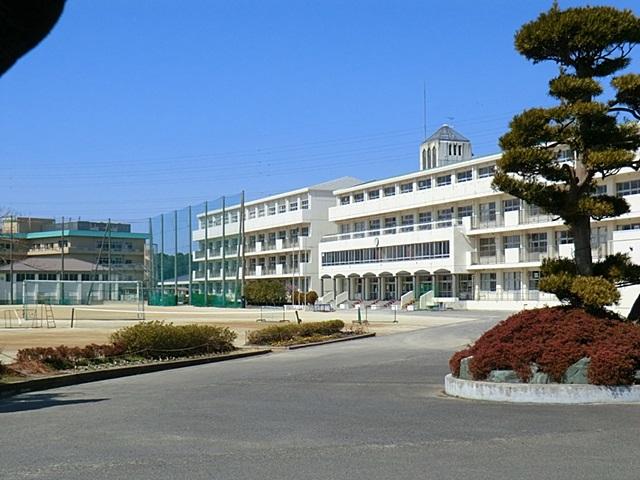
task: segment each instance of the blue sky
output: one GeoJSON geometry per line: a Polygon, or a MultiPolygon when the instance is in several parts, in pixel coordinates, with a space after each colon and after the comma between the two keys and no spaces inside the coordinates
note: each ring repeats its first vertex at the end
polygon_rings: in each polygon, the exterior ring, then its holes
{"type": "MultiPolygon", "coordinates": [[[[513,50],[513,36],[518,27],[550,7],[552,1],[471,0],[429,1],[261,1],[69,0],[61,19],[49,37],[0,78],[0,157],[4,179],[0,205],[19,214],[121,219],[143,224],[143,218],[244,189],[249,199],[346,175],[368,180],[410,172],[418,168],[418,146],[423,139],[423,81],[427,87],[427,132],[447,122],[472,140],[476,156],[498,151],[497,140],[513,115],[526,107],[549,104],[547,81],[556,72],[553,65],[532,65],[513,50]]],[[[619,0],[600,3],[637,10],[636,1],[619,0]]],[[[587,2],[560,0],[561,7],[581,5],[587,2]]]]}

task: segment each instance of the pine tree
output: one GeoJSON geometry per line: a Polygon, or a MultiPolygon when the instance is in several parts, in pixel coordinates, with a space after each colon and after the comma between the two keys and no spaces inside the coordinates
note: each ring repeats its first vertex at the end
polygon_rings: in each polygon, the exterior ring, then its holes
{"type": "Polygon", "coordinates": [[[584,7],[561,10],[555,2],[551,9],[520,28],[515,37],[516,50],[534,63],[550,61],[559,65],[559,75],[549,81],[549,94],[559,102],[550,108],[531,108],[514,117],[510,124],[510,131],[501,137],[500,144],[504,151],[494,181],[494,187],[539,207],[563,220],[574,240],[575,260],[547,261],[543,265],[540,288],[576,305],[599,309],[620,299],[617,287],[640,282],[640,268],[630,264],[628,257],[621,255],[610,256],[602,262],[593,263],[591,251],[591,221],[617,217],[629,211],[629,206],[623,197],[596,193],[597,182],[628,168],[640,170],[640,162],[635,152],[640,146],[640,74],[620,73],[630,65],[630,52],[640,41],[640,19],[629,10],[620,10],[609,7],[584,7]],[[558,160],[558,151],[563,148],[569,148],[573,156],[570,161],[558,160]],[[613,93],[609,99],[604,99],[604,80],[609,80],[613,93]]]}

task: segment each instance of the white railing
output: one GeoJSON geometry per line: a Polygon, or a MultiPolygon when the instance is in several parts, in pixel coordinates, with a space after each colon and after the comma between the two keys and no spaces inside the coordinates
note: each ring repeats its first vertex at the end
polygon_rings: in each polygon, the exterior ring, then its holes
{"type": "Polygon", "coordinates": [[[322,304],[328,304],[334,301],[335,298],[333,290],[329,292],[325,293],[323,296],[318,299],[317,303],[322,304]]]}
{"type": "Polygon", "coordinates": [[[420,296],[418,302],[419,309],[423,310],[435,306],[436,304],[434,300],[434,294],[432,290],[429,290],[420,296]]]}
{"type": "Polygon", "coordinates": [[[350,232],[326,235],[322,237],[321,242],[328,242],[344,240],[348,240],[369,237],[376,237],[381,235],[400,234],[409,232],[430,230],[462,225],[462,219],[448,219],[422,223],[416,223],[408,225],[397,225],[390,227],[383,227],[376,229],[350,232]]]}
{"type": "Polygon", "coordinates": [[[336,308],[340,305],[348,301],[348,292],[342,292],[335,297],[335,306],[336,308]]]}
{"type": "Polygon", "coordinates": [[[401,296],[400,303],[400,307],[401,309],[405,308],[409,305],[413,304],[415,301],[415,291],[411,290],[401,296]]]}

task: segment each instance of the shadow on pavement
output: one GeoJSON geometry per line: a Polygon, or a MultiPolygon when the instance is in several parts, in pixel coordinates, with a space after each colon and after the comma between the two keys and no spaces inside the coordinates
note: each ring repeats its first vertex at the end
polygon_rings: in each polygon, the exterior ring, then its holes
{"type": "Polygon", "coordinates": [[[105,398],[89,399],[73,399],[65,400],[64,395],[49,393],[43,393],[39,394],[22,394],[0,400],[0,414],[41,409],[58,406],[100,402],[108,399],[105,398]]]}

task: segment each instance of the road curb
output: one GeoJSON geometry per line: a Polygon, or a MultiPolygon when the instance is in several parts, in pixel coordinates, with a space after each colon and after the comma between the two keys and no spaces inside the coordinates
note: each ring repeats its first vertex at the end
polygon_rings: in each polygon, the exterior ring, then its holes
{"type": "Polygon", "coordinates": [[[608,386],[584,384],[539,384],[517,383],[500,383],[459,379],[450,374],[445,377],[445,393],[451,396],[473,400],[518,403],[555,404],[593,404],[640,403],[640,386],[608,386]]]}
{"type": "Polygon", "coordinates": [[[328,340],[320,342],[316,342],[304,344],[300,344],[283,347],[281,347],[287,350],[295,350],[308,347],[319,346],[334,343],[356,340],[373,337],[377,334],[374,332],[369,333],[357,335],[335,339],[328,340]]]}
{"type": "Polygon", "coordinates": [[[211,357],[205,357],[147,364],[112,368],[103,370],[92,371],[41,378],[6,384],[0,384],[0,398],[27,392],[45,390],[49,389],[129,376],[186,367],[250,357],[271,353],[272,349],[264,349],[241,352],[237,352],[211,357]]]}

